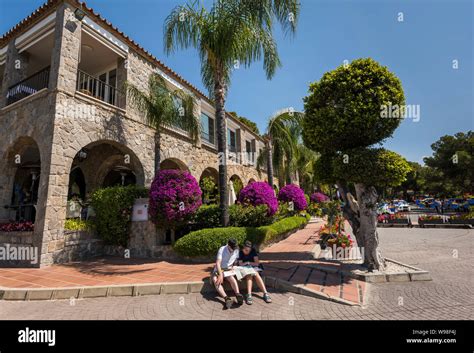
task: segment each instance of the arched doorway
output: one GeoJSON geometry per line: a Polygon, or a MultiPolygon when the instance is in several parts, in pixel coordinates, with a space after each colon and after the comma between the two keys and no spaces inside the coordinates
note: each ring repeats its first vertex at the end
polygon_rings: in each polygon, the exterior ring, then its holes
{"type": "Polygon", "coordinates": [[[202,191],[202,198],[204,204],[214,204],[218,203],[218,197],[219,193],[218,186],[218,172],[215,168],[209,167],[202,172],[200,177],[199,184],[202,191]]]}
{"type": "Polygon", "coordinates": [[[235,175],[232,175],[230,179],[229,179],[232,183],[236,197],[237,199],[239,196],[240,192],[244,186],[242,180],[238,175],[234,174],[235,175]]]}
{"type": "Polygon", "coordinates": [[[69,178],[68,200],[74,197],[78,197],[81,199],[85,199],[86,193],[86,183],[84,175],[80,167],[75,167],[71,172],[69,178]]]}
{"type": "Polygon", "coordinates": [[[144,185],[144,171],[141,163],[135,153],[125,146],[114,141],[102,140],[90,144],[81,148],[73,159],[69,181],[67,218],[74,218],[85,215],[80,211],[87,208],[90,195],[92,192],[100,188],[115,186],[140,185],[144,185]]]}
{"type": "Polygon", "coordinates": [[[256,181],[256,180],[252,178],[250,179],[249,180],[247,185],[251,184],[256,181]]]}
{"type": "Polygon", "coordinates": [[[11,175],[11,196],[8,205],[5,205],[9,212],[9,219],[17,221],[27,221],[34,222],[36,217],[36,207],[38,200],[39,187],[40,183],[41,165],[41,160],[39,148],[35,141],[29,137],[23,137],[18,139],[9,151],[7,157],[8,169],[6,173],[11,175]]]}

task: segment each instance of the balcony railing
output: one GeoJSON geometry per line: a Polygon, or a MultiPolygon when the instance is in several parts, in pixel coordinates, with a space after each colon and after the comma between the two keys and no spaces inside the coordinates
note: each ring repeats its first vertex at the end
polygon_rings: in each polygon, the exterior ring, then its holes
{"type": "Polygon", "coordinates": [[[113,105],[118,106],[118,100],[121,93],[117,88],[104,82],[93,76],[85,72],[78,70],[77,91],[113,105]]]}
{"type": "Polygon", "coordinates": [[[13,104],[18,101],[35,93],[44,88],[47,88],[49,84],[50,67],[46,67],[40,71],[17,83],[9,88],[7,92],[7,105],[13,104]]]}

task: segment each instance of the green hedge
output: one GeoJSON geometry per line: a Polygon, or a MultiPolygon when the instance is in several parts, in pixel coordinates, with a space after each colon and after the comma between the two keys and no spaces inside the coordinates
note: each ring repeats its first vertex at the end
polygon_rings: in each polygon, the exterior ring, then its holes
{"type": "Polygon", "coordinates": [[[305,216],[296,216],[284,219],[267,226],[255,227],[232,227],[204,229],[192,232],[179,239],[174,245],[174,250],[180,255],[190,257],[208,257],[215,256],[219,248],[227,243],[229,238],[235,238],[241,245],[245,240],[249,240],[255,244],[260,245],[270,243],[280,236],[288,232],[302,227],[309,221],[310,215],[305,216]]]}
{"type": "Polygon", "coordinates": [[[117,186],[107,188],[99,189],[92,193],[91,198],[91,203],[96,215],[93,222],[98,235],[103,239],[106,244],[115,245],[127,246],[128,238],[129,225],[131,218],[132,209],[135,199],[148,196],[148,191],[146,188],[137,186],[117,186]]]}

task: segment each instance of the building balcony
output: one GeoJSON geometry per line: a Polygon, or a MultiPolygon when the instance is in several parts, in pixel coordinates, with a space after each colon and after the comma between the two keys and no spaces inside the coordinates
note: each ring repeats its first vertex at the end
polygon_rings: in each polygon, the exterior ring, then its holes
{"type": "Polygon", "coordinates": [[[107,83],[92,75],[78,69],[77,85],[76,90],[81,93],[102,101],[109,104],[119,107],[119,103],[122,93],[113,85],[107,83]]]}
{"type": "Polygon", "coordinates": [[[46,67],[32,75],[10,87],[9,88],[6,96],[7,100],[6,105],[10,105],[39,91],[49,86],[50,67],[46,67]]]}

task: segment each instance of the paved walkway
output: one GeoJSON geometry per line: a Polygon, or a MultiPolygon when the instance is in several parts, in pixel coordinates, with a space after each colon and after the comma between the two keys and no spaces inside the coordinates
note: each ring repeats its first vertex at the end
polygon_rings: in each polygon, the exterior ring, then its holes
{"type": "Polygon", "coordinates": [[[317,264],[318,266],[333,269],[339,266],[337,263],[331,263],[314,260],[313,253],[316,243],[319,238],[319,232],[323,223],[319,222],[309,223],[306,228],[295,233],[288,238],[265,249],[261,254],[261,259],[268,262],[265,266],[265,275],[275,277],[312,291],[318,292],[328,296],[333,299],[342,299],[354,304],[362,304],[364,299],[365,291],[365,283],[345,276],[314,268],[311,265],[317,264]]]}
{"type": "MultiPolygon", "coordinates": [[[[13,288],[57,288],[155,283],[185,282],[199,282],[207,279],[213,264],[193,264],[173,263],[165,261],[115,258],[111,257],[96,260],[49,266],[41,269],[0,269],[0,287],[13,288]]],[[[266,267],[265,275],[273,277],[321,294],[325,297],[357,304],[363,303],[363,295],[365,291],[364,283],[309,267],[313,263],[317,263],[327,266],[335,266],[314,261],[312,252],[318,239],[322,222],[313,222],[284,240],[268,247],[262,251],[261,257],[266,267]]]]}
{"type": "Polygon", "coordinates": [[[2,319],[30,320],[47,319],[86,319],[90,320],[101,319],[155,320],[208,319],[267,319],[346,320],[379,320],[383,319],[400,320],[474,320],[474,278],[472,274],[474,270],[474,230],[454,229],[406,229],[386,228],[379,230],[382,253],[386,256],[430,271],[434,281],[405,282],[401,283],[395,282],[372,284],[369,292],[368,305],[358,306],[351,306],[287,292],[272,292],[273,304],[266,304],[257,295],[252,306],[244,306],[231,310],[224,310],[221,302],[212,295],[203,295],[199,293],[178,295],[173,294],[136,297],[115,297],[77,300],[35,301],[0,301],[0,315],[2,319]]]}

